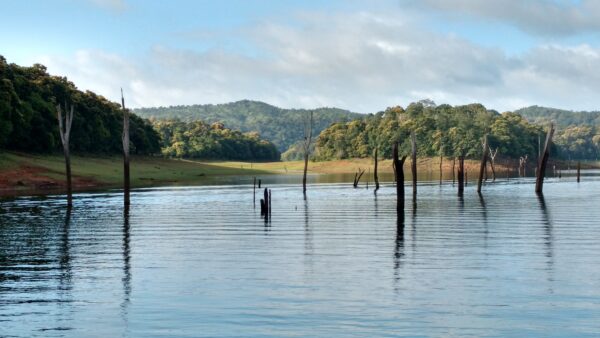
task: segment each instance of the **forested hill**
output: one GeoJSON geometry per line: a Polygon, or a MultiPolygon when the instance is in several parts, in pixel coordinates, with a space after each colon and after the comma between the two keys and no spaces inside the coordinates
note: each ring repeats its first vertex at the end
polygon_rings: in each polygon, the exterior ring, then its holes
{"type": "Polygon", "coordinates": [[[600,125],[600,111],[593,111],[589,112],[583,111],[572,111],[540,106],[531,106],[514,111],[521,115],[531,122],[536,123],[546,123],[553,120],[559,127],[565,127],[573,125],[587,125],[596,126],[600,125]]]}
{"type": "MultiPolygon", "coordinates": [[[[135,109],[134,113],[147,118],[153,117],[159,119],[171,119],[176,118],[186,122],[201,120],[207,123],[222,122],[226,127],[244,132],[258,132],[261,137],[274,143],[280,151],[284,151],[297,141],[303,139],[303,122],[309,111],[304,109],[283,109],[262,102],[244,100],[225,104],[216,104],[180,106],[135,109]]],[[[350,111],[334,108],[319,108],[314,110],[314,124],[313,135],[317,135],[324,129],[336,122],[345,122],[364,116],[350,111]]]]}
{"type": "MultiPolygon", "coordinates": [[[[0,55],[0,149],[6,149],[30,152],[54,152],[62,149],[58,128],[58,122],[56,114],[56,103],[67,104],[75,108],[70,140],[71,151],[82,153],[98,153],[105,154],[122,152],[122,142],[121,138],[123,115],[119,105],[89,91],[82,92],[64,77],[49,75],[43,65],[38,64],[28,67],[7,63],[5,58],[0,55]]],[[[143,154],[156,153],[160,151],[159,135],[148,121],[132,115],[130,119],[130,132],[132,153],[143,154]]]]}

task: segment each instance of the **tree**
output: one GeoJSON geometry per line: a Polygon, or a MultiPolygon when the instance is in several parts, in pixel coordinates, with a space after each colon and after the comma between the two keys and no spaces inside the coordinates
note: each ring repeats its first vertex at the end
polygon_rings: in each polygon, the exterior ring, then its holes
{"type": "Polygon", "coordinates": [[[304,159],[303,182],[303,192],[306,198],[306,189],[307,173],[308,163],[310,152],[310,145],[312,141],[313,123],[313,111],[309,111],[309,117],[305,119],[304,124],[304,142],[303,146],[304,154],[304,159]]]}
{"type": "Polygon", "coordinates": [[[58,122],[59,122],[59,130],[61,141],[63,146],[63,150],[65,161],[66,174],[67,182],[67,204],[69,208],[72,207],[72,180],[71,173],[70,150],[70,136],[74,113],[74,108],[72,104],[69,111],[67,107],[66,101],[64,105],[65,115],[63,120],[62,110],[59,104],[56,106],[58,122]]]}

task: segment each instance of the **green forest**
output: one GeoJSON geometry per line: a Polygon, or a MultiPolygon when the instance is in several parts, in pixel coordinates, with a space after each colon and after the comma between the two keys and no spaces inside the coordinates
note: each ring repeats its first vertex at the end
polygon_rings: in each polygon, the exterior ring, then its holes
{"type": "MultiPolygon", "coordinates": [[[[59,151],[62,147],[59,136],[56,109],[58,103],[71,105],[75,107],[71,138],[71,150],[80,153],[108,154],[122,152],[121,138],[123,114],[119,105],[89,91],[83,92],[77,89],[74,84],[63,77],[49,75],[44,65],[36,64],[29,68],[7,63],[5,58],[0,55],[0,148],[22,151],[48,153],[59,151]]],[[[131,152],[137,154],[153,154],[160,151],[159,137],[149,122],[132,114],[130,121],[131,152]]]]}
{"type": "MultiPolygon", "coordinates": [[[[476,157],[481,155],[483,137],[487,134],[490,147],[498,150],[498,156],[516,158],[527,155],[531,158],[537,158],[539,143],[544,141],[548,123],[532,123],[519,114],[510,112],[502,114],[486,108],[480,104],[472,104],[459,106],[437,105],[429,101],[410,104],[406,109],[399,107],[387,108],[387,110],[345,123],[336,123],[322,131],[316,141],[314,159],[323,160],[370,157],[378,147],[380,156],[388,159],[391,155],[392,144],[397,141],[401,144],[405,153],[409,150],[409,136],[412,130],[416,132],[419,156],[456,156],[463,154],[468,157],[476,157]]],[[[552,151],[555,156],[567,158],[597,159],[600,147],[600,138],[595,127],[589,126],[573,126],[560,129],[556,132],[552,151]]]]}
{"type": "MultiPolygon", "coordinates": [[[[548,124],[553,120],[558,126],[554,139],[553,156],[565,159],[598,159],[600,154],[600,112],[577,112],[534,106],[502,114],[478,104],[455,106],[424,100],[404,107],[396,106],[374,114],[363,115],[336,108],[322,108],[314,110],[313,143],[313,160],[323,160],[370,157],[376,147],[381,157],[390,158],[393,143],[398,140],[406,153],[411,130],[416,132],[419,156],[456,156],[463,153],[468,157],[478,157],[482,150],[482,136],[488,135],[489,145],[502,157],[516,158],[527,155],[531,158],[537,158],[539,141],[543,142],[548,124]]],[[[299,109],[283,109],[260,102],[245,100],[226,104],[182,106],[134,109],[130,124],[131,151],[135,154],[160,154],[170,157],[206,159],[258,160],[290,160],[302,158],[303,126],[309,110],[299,109]]],[[[45,66],[38,64],[26,68],[8,62],[0,55],[0,149],[41,153],[53,153],[61,150],[56,113],[56,104],[66,104],[76,107],[71,136],[71,151],[82,154],[116,154],[122,152],[121,137],[123,116],[121,106],[89,91],[82,91],[64,77],[49,75],[45,66]]]]}
{"type": "Polygon", "coordinates": [[[187,122],[176,120],[153,120],[153,127],[160,134],[162,154],[169,157],[208,159],[239,160],[278,161],[281,155],[274,144],[261,138],[259,134],[255,132],[244,133],[227,128],[220,122],[209,124],[201,121],[187,122]]]}
{"type": "MultiPolygon", "coordinates": [[[[225,104],[216,104],[147,108],[135,109],[134,112],[142,117],[162,119],[179,119],[186,122],[199,120],[209,123],[220,122],[229,128],[246,132],[257,132],[264,138],[269,140],[275,144],[280,152],[284,152],[294,144],[303,139],[303,120],[309,111],[304,109],[283,109],[262,102],[243,100],[225,104]]],[[[314,110],[314,135],[318,135],[322,130],[328,127],[333,123],[348,121],[358,118],[364,115],[335,108],[319,108],[314,110]]]]}

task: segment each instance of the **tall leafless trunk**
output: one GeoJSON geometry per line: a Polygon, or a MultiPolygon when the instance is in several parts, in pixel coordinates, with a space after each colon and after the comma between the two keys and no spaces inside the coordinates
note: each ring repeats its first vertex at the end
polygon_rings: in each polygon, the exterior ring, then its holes
{"type": "Polygon", "coordinates": [[[306,196],[306,191],[307,173],[308,163],[310,152],[310,147],[312,139],[313,125],[313,111],[310,111],[310,115],[308,120],[304,119],[304,142],[303,146],[304,156],[304,160],[303,183],[303,192],[306,196]]]}
{"type": "Polygon", "coordinates": [[[581,167],[581,163],[582,162],[578,161],[577,166],[577,183],[580,183],[580,177],[581,167]]]}
{"type": "Polygon", "coordinates": [[[488,153],[488,146],[487,135],[484,136],[483,145],[483,151],[478,180],[477,192],[481,194],[482,184],[487,165],[488,153]]]}
{"type": "Polygon", "coordinates": [[[129,122],[129,113],[125,106],[123,92],[121,87],[122,100],[123,120],[123,131],[122,136],[124,167],[124,204],[129,207],[130,204],[130,151],[129,122]]]}
{"type": "Polygon", "coordinates": [[[404,190],[404,174],[403,167],[406,156],[403,156],[402,159],[399,159],[398,148],[398,142],[395,142],[393,148],[393,164],[394,168],[396,185],[397,199],[397,212],[402,213],[404,212],[404,201],[405,197],[404,190]]]}
{"type": "Polygon", "coordinates": [[[411,132],[411,169],[412,181],[413,195],[413,199],[415,199],[417,194],[417,151],[416,136],[415,131],[411,132]]]}
{"type": "Polygon", "coordinates": [[[378,147],[376,147],[374,151],[374,173],[375,189],[375,193],[378,189],[379,191],[380,184],[379,186],[378,171],[378,147]]]}
{"type": "Polygon", "coordinates": [[[555,124],[551,123],[549,128],[547,134],[541,160],[539,162],[537,172],[535,192],[539,194],[543,193],[543,184],[547,163],[549,156],[550,147],[552,143],[552,139],[555,129],[554,125],[555,124]]]}
{"type": "Polygon", "coordinates": [[[70,151],[70,135],[71,129],[74,113],[74,108],[72,104],[69,110],[65,101],[64,111],[65,109],[65,115],[63,119],[61,106],[57,104],[57,116],[59,123],[59,132],[61,139],[65,161],[66,176],[67,182],[67,205],[69,208],[72,207],[72,176],[71,172],[70,151]]]}

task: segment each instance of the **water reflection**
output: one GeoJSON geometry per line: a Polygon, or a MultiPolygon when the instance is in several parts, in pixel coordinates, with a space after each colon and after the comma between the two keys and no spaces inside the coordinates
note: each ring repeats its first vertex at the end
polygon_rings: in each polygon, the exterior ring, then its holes
{"type": "Polygon", "coordinates": [[[123,254],[123,279],[122,277],[124,295],[123,299],[122,308],[125,314],[127,312],[127,308],[129,304],[130,300],[131,290],[131,260],[130,237],[130,206],[126,205],[125,204],[123,212],[123,244],[122,248],[123,254]]]}
{"type": "Polygon", "coordinates": [[[404,238],[405,218],[404,211],[402,210],[397,212],[396,227],[395,247],[394,252],[394,274],[395,288],[397,288],[397,284],[400,279],[400,268],[402,264],[402,260],[405,254],[404,251],[404,238]]]}
{"type": "Polygon", "coordinates": [[[538,194],[537,196],[539,204],[541,210],[542,220],[542,224],[544,231],[544,242],[546,251],[545,255],[547,258],[547,263],[546,268],[549,273],[548,278],[549,281],[553,281],[554,259],[554,250],[553,245],[554,241],[553,234],[553,226],[547,205],[543,194],[538,194]]]}

